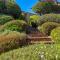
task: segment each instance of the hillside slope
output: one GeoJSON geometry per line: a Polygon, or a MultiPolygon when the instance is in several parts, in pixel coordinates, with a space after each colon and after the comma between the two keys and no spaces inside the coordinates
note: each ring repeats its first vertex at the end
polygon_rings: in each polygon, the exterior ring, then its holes
{"type": "MultiPolygon", "coordinates": [[[[56,53],[59,53],[58,55],[58,57],[60,53],[58,52],[60,51],[59,49],[57,50],[56,51],[56,47],[59,48],[60,48],[59,45],[55,46],[56,45],[52,46],[54,45],[49,45],[37,44],[33,44],[35,45],[30,45],[26,47],[19,48],[15,50],[9,51],[11,52],[4,53],[0,55],[0,60],[40,60],[41,59],[39,54],[43,55],[42,54],[45,56],[42,58],[47,58],[47,60],[52,60],[50,59],[54,60],[55,58],[56,53]],[[50,55],[51,55],[51,56],[50,57],[50,55]]],[[[59,59],[58,58],[58,60],[59,60],[59,59]]]]}

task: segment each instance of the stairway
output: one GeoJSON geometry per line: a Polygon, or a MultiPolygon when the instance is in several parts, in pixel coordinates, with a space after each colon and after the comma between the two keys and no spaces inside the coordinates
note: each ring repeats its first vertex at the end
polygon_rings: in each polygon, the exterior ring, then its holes
{"type": "Polygon", "coordinates": [[[42,33],[38,31],[35,31],[33,32],[29,34],[28,33],[27,42],[30,44],[41,43],[45,43],[49,44],[54,43],[54,41],[53,43],[50,36],[47,36],[42,33]]]}

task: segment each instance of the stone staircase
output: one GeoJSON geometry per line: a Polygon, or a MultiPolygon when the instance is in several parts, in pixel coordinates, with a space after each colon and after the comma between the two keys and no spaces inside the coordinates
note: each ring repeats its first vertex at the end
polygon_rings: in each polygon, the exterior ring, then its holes
{"type": "Polygon", "coordinates": [[[27,42],[30,44],[41,43],[45,43],[49,44],[54,43],[54,41],[53,43],[50,36],[47,36],[42,33],[38,31],[35,31],[33,32],[29,34],[28,33],[27,42]]]}

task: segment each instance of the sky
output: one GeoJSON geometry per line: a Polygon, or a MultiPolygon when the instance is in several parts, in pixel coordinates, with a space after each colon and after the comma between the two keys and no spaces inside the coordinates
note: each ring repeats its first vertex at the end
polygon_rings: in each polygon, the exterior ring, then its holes
{"type": "MultiPolygon", "coordinates": [[[[39,1],[37,0],[16,0],[16,2],[21,9],[23,11],[27,12],[34,13],[31,8],[39,1]]],[[[60,0],[58,0],[59,1],[60,3],[60,0]]]]}
{"type": "Polygon", "coordinates": [[[31,8],[39,1],[37,0],[16,0],[17,5],[18,4],[22,11],[33,13],[34,13],[31,8]]]}

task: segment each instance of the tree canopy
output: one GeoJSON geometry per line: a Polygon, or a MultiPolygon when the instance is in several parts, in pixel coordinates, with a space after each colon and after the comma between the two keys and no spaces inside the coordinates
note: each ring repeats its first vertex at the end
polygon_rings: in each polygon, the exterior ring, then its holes
{"type": "Polygon", "coordinates": [[[32,10],[37,13],[42,14],[40,13],[44,14],[49,13],[54,13],[59,11],[60,10],[60,6],[58,5],[54,2],[38,2],[37,4],[33,6],[32,10]]]}
{"type": "Polygon", "coordinates": [[[52,12],[52,6],[55,4],[52,2],[38,2],[32,9],[33,11],[39,13],[44,13],[42,14],[47,13],[48,13],[52,12]]]}

